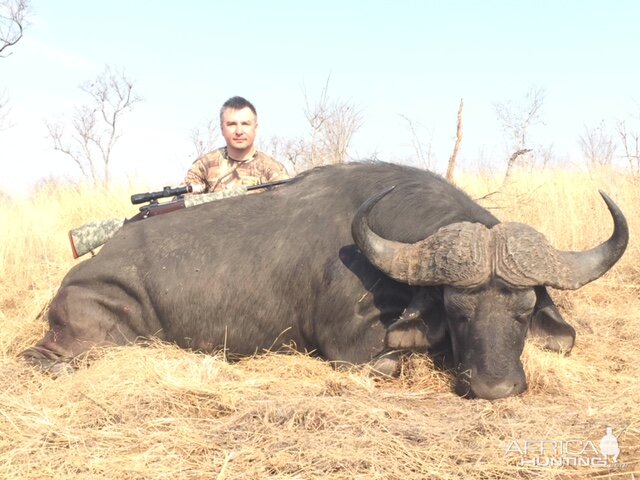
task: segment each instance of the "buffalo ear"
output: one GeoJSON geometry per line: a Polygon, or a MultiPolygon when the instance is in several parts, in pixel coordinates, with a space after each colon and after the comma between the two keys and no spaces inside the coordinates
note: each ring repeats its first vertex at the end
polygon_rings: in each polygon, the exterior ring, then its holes
{"type": "Polygon", "coordinates": [[[534,309],[529,330],[529,335],[542,342],[543,347],[556,352],[566,353],[570,352],[575,342],[576,333],[575,329],[564,320],[553,301],[549,295],[545,287],[536,287],[535,290],[537,296],[537,300],[534,309]]]}
{"type": "Polygon", "coordinates": [[[421,288],[415,291],[411,301],[397,320],[387,327],[387,332],[385,340],[387,347],[393,349],[419,351],[424,351],[442,342],[446,335],[445,318],[442,311],[441,295],[434,288],[421,288]]]}
{"type": "Polygon", "coordinates": [[[430,344],[427,333],[427,328],[421,317],[410,320],[399,320],[393,323],[387,330],[385,341],[387,347],[396,350],[426,351],[430,344]]]}

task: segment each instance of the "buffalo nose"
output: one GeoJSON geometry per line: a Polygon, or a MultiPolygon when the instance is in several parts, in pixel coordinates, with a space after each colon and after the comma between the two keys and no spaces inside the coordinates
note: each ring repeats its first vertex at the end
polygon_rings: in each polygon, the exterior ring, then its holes
{"type": "Polygon", "coordinates": [[[474,398],[490,400],[494,400],[520,394],[527,389],[526,377],[517,375],[498,379],[488,379],[480,377],[471,378],[469,382],[465,381],[463,385],[458,384],[456,389],[457,393],[467,398],[474,398]]]}

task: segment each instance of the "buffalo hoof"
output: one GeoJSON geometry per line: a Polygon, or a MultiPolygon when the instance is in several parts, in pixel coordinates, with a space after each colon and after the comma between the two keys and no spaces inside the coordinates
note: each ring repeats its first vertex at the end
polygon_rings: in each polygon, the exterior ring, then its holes
{"type": "Polygon", "coordinates": [[[24,361],[37,370],[51,375],[56,378],[65,375],[75,372],[74,369],[69,362],[57,359],[52,359],[41,355],[40,352],[34,351],[31,349],[23,353],[21,356],[24,361]]]}

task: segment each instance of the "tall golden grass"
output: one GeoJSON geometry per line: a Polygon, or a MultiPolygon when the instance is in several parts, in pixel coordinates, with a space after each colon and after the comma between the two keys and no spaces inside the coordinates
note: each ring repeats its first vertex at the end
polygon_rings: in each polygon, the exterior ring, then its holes
{"type": "Polygon", "coordinates": [[[523,221],[541,230],[558,248],[583,250],[605,239],[611,233],[611,219],[596,191],[600,188],[611,195],[627,215],[633,236],[626,254],[616,267],[600,279],[576,292],[551,292],[566,319],[577,329],[577,345],[568,357],[547,352],[528,342],[523,357],[530,389],[521,396],[493,402],[461,399],[452,392],[451,376],[434,369],[430,360],[417,355],[405,361],[399,379],[371,378],[364,369],[337,372],[321,360],[297,354],[265,354],[230,364],[223,355],[202,355],[159,343],[98,351],[77,372],[54,379],[25,366],[15,356],[38,340],[47,328],[40,313],[73,263],[66,235],[69,229],[92,220],[132,216],[136,210],[127,202],[131,191],[124,187],[108,192],[51,185],[23,200],[2,199],[0,213],[0,478],[31,479],[95,478],[116,479],[457,479],[640,478],[640,285],[637,213],[640,201],[637,179],[618,173],[549,172],[519,177],[498,192],[495,178],[468,175],[458,183],[502,219],[523,221]],[[613,466],[533,465],[536,456],[589,462],[608,425],[612,427],[621,448],[618,464],[613,466]],[[532,441],[548,440],[544,447],[532,441]]]}

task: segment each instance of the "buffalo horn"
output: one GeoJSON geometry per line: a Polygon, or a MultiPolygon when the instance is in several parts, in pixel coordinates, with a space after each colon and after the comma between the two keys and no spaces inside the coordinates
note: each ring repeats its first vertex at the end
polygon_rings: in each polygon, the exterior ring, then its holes
{"type": "Polygon", "coordinates": [[[384,239],[370,229],[367,218],[373,206],[393,189],[393,187],[371,197],[361,205],[352,222],[352,235],[358,247],[370,262],[393,279],[412,285],[435,285],[446,284],[462,288],[478,286],[490,278],[491,266],[488,244],[490,236],[489,231],[485,226],[477,223],[462,222],[446,226],[424,240],[410,244],[384,239]]]}
{"type": "Polygon", "coordinates": [[[413,285],[434,285],[445,284],[461,288],[468,288],[480,285],[490,279],[493,273],[508,283],[517,287],[544,285],[560,289],[576,289],[600,277],[618,261],[626,249],[629,237],[628,225],[620,209],[605,193],[600,192],[613,218],[614,231],[609,239],[593,249],[583,252],[565,252],[554,249],[542,234],[527,225],[516,223],[500,223],[490,230],[482,224],[465,222],[456,223],[444,227],[422,241],[410,244],[384,239],[370,229],[367,218],[374,205],[391,191],[393,187],[371,197],[361,205],[352,222],[352,234],[356,243],[365,256],[378,268],[396,280],[413,285]]]}
{"type": "Polygon", "coordinates": [[[498,276],[517,286],[525,286],[544,285],[563,290],[574,290],[602,276],[621,258],[628,244],[629,232],[626,220],[620,209],[603,191],[599,191],[613,218],[614,229],[610,238],[598,246],[584,252],[560,251],[550,246],[542,234],[525,225],[519,224],[500,224],[491,229],[495,232],[496,258],[495,272],[498,276]]]}

